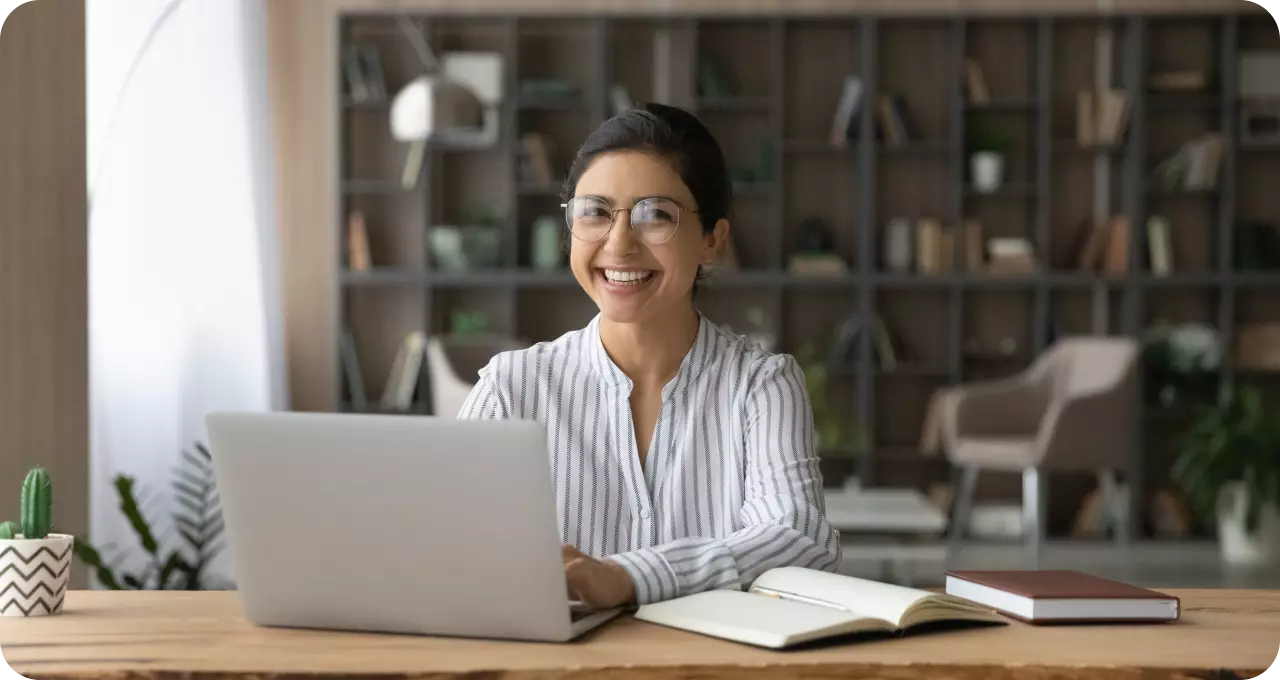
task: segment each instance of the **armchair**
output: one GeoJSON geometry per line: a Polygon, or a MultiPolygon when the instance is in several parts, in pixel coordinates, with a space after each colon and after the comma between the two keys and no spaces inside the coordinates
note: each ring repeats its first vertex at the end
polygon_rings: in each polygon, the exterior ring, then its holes
{"type": "Polygon", "coordinates": [[[526,348],[529,344],[518,339],[500,335],[485,334],[481,335],[438,335],[430,337],[426,344],[425,354],[433,415],[450,418],[457,416],[470,392],[478,380],[478,371],[485,366],[492,357],[504,351],[526,348]]]}
{"type": "MultiPolygon", "coordinates": [[[[975,484],[980,470],[1021,471],[1023,480],[1023,523],[1029,568],[1038,568],[1045,532],[1046,475],[1052,471],[1088,471],[1097,473],[1106,503],[1113,508],[1117,503],[1115,472],[1131,466],[1138,402],[1137,341],[1130,338],[1077,336],[1060,339],[1022,373],[1006,379],[971,384],[952,389],[942,404],[941,440],[949,461],[960,473],[949,536],[951,558],[957,554],[969,518],[975,484]]],[[[1123,544],[1129,544],[1127,521],[1121,521],[1115,537],[1123,544]]]]}

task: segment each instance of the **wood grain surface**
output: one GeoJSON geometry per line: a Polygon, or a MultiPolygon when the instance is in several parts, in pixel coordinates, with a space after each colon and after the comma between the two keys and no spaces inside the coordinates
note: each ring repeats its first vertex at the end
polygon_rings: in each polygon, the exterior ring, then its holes
{"type": "Polygon", "coordinates": [[[958,679],[1087,678],[1252,678],[1270,665],[1280,648],[1280,591],[1170,590],[1184,602],[1183,620],[1169,624],[1036,627],[1015,622],[1008,626],[941,630],[898,637],[853,637],[803,649],[775,652],[620,618],[574,642],[564,645],[260,628],[245,622],[235,593],[120,593],[73,591],[64,612],[60,617],[0,620],[0,653],[17,672],[37,680],[98,678],[162,680],[285,679],[331,677],[439,679],[662,678],[942,678],[958,679]]]}

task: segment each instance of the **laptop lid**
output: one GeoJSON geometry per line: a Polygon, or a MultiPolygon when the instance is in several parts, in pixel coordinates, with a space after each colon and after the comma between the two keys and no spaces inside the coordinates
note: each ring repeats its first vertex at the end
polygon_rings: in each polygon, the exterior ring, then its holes
{"type": "Polygon", "coordinates": [[[544,428],[536,421],[472,421],[412,416],[302,413],[214,413],[206,419],[235,576],[248,620],[261,625],[561,641],[572,637],[544,428]]]}

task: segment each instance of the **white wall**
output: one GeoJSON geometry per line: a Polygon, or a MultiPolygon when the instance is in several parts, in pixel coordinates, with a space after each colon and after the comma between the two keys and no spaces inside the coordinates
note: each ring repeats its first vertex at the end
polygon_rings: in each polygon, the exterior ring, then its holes
{"type": "Polygon", "coordinates": [[[154,498],[145,509],[158,525],[169,526],[171,474],[182,449],[206,440],[202,418],[212,410],[261,410],[285,408],[274,215],[274,185],[266,78],[264,0],[90,0],[86,8],[90,228],[91,540],[96,545],[111,543],[134,549],[134,535],[119,514],[111,479],[121,473],[135,476],[154,498]],[[140,53],[159,16],[167,16],[140,53]]]}

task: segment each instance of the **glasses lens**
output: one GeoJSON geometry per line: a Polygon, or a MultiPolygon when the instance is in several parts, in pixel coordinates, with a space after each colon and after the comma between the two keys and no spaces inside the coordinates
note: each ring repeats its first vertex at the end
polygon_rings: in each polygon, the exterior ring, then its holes
{"type": "Polygon", "coordinates": [[[608,234],[612,221],[612,212],[610,206],[603,200],[592,197],[575,197],[568,202],[565,216],[567,226],[574,235],[585,240],[598,240],[608,234]]]}
{"type": "Polygon", "coordinates": [[[670,200],[658,198],[650,198],[638,202],[634,207],[631,214],[631,224],[633,229],[642,240],[649,243],[665,243],[674,235],[680,219],[680,211],[678,206],[670,200]]]}

